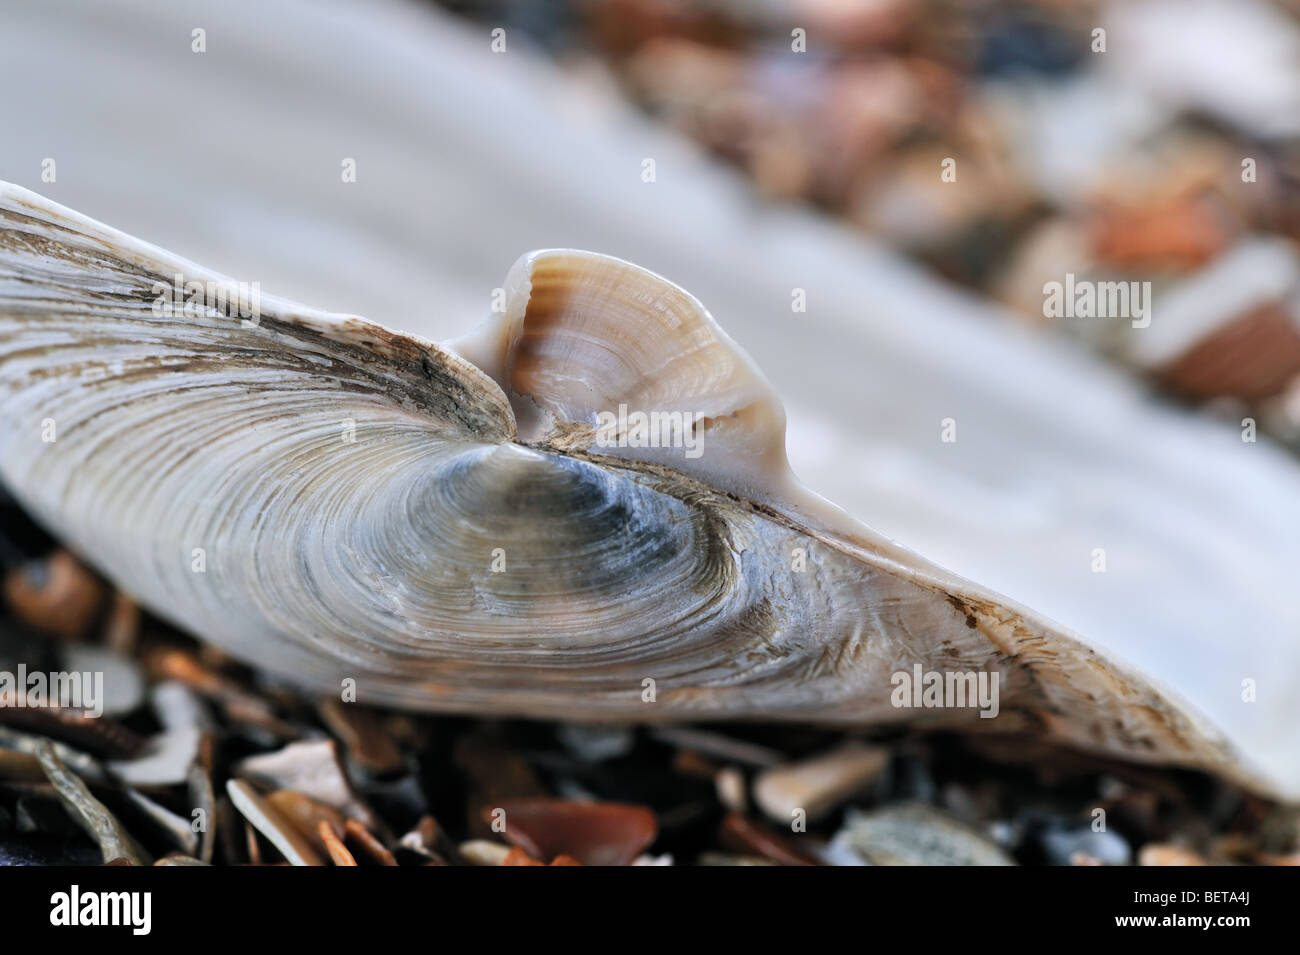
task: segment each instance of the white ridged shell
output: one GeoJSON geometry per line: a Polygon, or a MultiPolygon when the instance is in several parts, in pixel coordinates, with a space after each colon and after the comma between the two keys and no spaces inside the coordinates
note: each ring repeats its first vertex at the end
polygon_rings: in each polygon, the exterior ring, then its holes
{"type": "Polygon", "coordinates": [[[455,346],[489,372],[430,342],[263,296],[260,323],[249,327],[222,311],[158,315],[153,303],[174,276],[233,287],[223,278],[14,187],[0,186],[0,472],[38,518],[159,614],[250,661],[327,693],[353,678],[363,699],[419,708],[590,718],[762,717],[865,722],[926,718],[996,729],[1029,729],[1086,749],[1212,768],[1266,789],[1273,785],[1183,701],[1028,610],[927,563],[799,487],[784,466],[783,411],[764,380],[694,299],[650,273],[606,257],[570,252],[534,253],[514,271],[505,321],[455,346]],[[662,450],[612,456],[590,442],[594,410],[628,397],[652,408],[704,411],[711,452],[695,462],[662,450]],[[918,663],[930,668],[997,671],[1003,680],[1000,718],[982,725],[975,710],[920,712],[892,708],[890,675],[918,663]],[[517,434],[513,406],[540,412],[527,435],[517,434]],[[41,441],[43,420],[56,421],[58,441],[41,441]],[[791,569],[796,548],[808,554],[807,572],[791,569]],[[497,548],[505,554],[505,573],[490,569],[497,548]],[[656,701],[643,698],[646,679],[657,681],[656,701]],[[194,549],[205,552],[206,570],[194,572],[194,549]]]}

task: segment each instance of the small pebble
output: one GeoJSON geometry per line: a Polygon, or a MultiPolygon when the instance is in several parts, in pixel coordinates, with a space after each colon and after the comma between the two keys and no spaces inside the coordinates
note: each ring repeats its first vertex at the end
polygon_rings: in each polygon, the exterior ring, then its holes
{"type": "Polygon", "coordinates": [[[486,840],[470,840],[459,844],[458,849],[461,856],[472,865],[479,866],[497,866],[502,865],[512,849],[508,846],[486,840]]]}
{"type": "Polygon", "coordinates": [[[771,820],[789,826],[798,810],[802,810],[807,821],[816,821],[871,785],[889,765],[889,755],[886,749],[850,742],[825,753],[800,762],[787,764],[764,770],[755,781],[753,795],[755,802],[771,820]]]}
{"type": "Polygon", "coordinates": [[[845,825],[834,837],[831,844],[851,848],[872,865],[1015,865],[1015,861],[994,843],[966,825],[921,802],[888,807],[868,813],[852,813],[845,825]]]}
{"type": "MultiPolygon", "coordinates": [[[[585,865],[628,865],[655,840],[657,833],[656,814],[644,807],[613,803],[579,802],[545,798],[503,802],[502,806],[506,838],[534,858],[548,860],[560,855],[570,855],[585,865]]],[[[485,810],[485,816],[490,817],[492,810],[485,810]]]]}
{"type": "Polygon", "coordinates": [[[509,850],[509,851],[501,863],[502,866],[544,866],[544,863],[532,857],[521,848],[516,847],[509,850]]]}
{"type": "Polygon", "coordinates": [[[1138,865],[1143,866],[1202,866],[1209,865],[1208,861],[1195,852],[1172,845],[1152,843],[1142,847],[1138,856],[1138,865]]]}
{"type": "Polygon", "coordinates": [[[1081,827],[1068,829],[1048,828],[1038,838],[1049,863],[1053,865],[1075,865],[1075,855],[1081,855],[1104,865],[1125,866],[1132,863],[1132,851],[1127,841],[1119,834],[1110,830],[1096,832],[1086,825],[1081,827]]]}
{"type": "Polygon", "coordinates": [[[67,551],[58,551],[47,558],[29,563],[15,569],[5,576],[2,587],[5,602],[16,617],[35,630],[72,640],[84,635],[98,614],[106,596],[106,589],[96,576],[67,551]]]}

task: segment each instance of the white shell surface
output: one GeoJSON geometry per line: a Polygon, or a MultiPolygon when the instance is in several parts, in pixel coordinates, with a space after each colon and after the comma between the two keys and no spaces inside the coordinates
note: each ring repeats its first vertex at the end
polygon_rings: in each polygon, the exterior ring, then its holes
{"type": "Polygon", "coordinates": [[[801,489],[784,464],[781,405],[761,375],[692,298],[659,277],[614,258],[562,250],[525,255],[513,274],[529,279],[497,330],[470,343],[501,384],[452,352],[365,322],[250,294],[233,282],[15,187],[0,184],[0,475],[39,518],[160,615],[257,665],[324,692],[350,689],[365,700],[427,709],[649,720],[731,716],[874,722],[966,723],[999,716],[987,729],[1033,731],[1085,749],[1211,768],[1254,784],[1256,767],[1170,689],[1156,687],[1031,611],[923,561],[801,489]],[[706,465],[673,447],[612,457],[591,443],[597,408],[621,395],[659,409],[708,408],[697,438],[718,437],[706,465]],[[997,695],[933,712],[898,707],[894,676],[916,670],[997,675],[997,695]],[[535,411],[543,426],[526,443],[508,403],[535,411]]]}

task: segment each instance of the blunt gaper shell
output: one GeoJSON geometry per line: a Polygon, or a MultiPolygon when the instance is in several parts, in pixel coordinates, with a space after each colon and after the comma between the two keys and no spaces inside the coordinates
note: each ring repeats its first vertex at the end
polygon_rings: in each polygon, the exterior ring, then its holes
{"type": "Polygon", "coordinates": [[[360,699],[412,709],[638,721],[753,717],[859,724],[918,721],[986,730],[1031,731],[1092,752],[1209,768],[1265,791],[1279,789],[1237,740],[1226,739],[1186,701],[1029,610],[932,565],[798,486],[785,462],[783,408],[757,369],[692,296],[656,275],[614,258],[573,251],[531,252],[507,276],[503,315],[448,347],[261,294],[255,317],[241,318],[239,284],[9,184],[0,187],[0,476],[41,522],[157,614],[245,660],[314,690],[335,694],[350,679],[360,699]],[[891,700],[893,674],[923,669],[999,674],[999,715],[981,720],[977,708],[899,709],[891,700]],[[596,432],[600,415],[620,407],[695,415],[698,457],[679,447],[609,447],[596,432]],[[160,307],[163,290],[191,286],[206,291],[191,307],[160,307]]]}

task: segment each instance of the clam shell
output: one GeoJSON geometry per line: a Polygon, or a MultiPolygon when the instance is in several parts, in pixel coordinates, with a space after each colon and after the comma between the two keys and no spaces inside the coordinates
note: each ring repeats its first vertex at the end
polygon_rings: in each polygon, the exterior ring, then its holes
{"type": "Polygon", "coordinates": [[[505,316],[449,347],[267,296],[241,321],[238,284],[8,184],[0,189],[0,474],[36,516],[156,613],[251,662],[326,693],[353,686],[361,699],[410,708],[643,721],[735,717],[864,723],[906,720],[1042,733],[1060,742],[1135,759],[1203,766],[1267,789],[1273,780],[1177,695],[1034,612],[929,563],[799,486],[785,462],[783,408],[765,379],[694,298],[658,276],[608,256],[561,250],[526,255],[509,275],[505,316]],[[901,710],[892,702],[893,675],[915,668],[998,673],[1001,714],[985,722],[976,709],[901,710]],[[599,441],[599,413],[616,402],[663,413],[698,413],[705,453],[691,458],[683,447],[607,447],[599,441]],[[167,289],[205,285],[198,307],[162,307],[167,289]]]}

